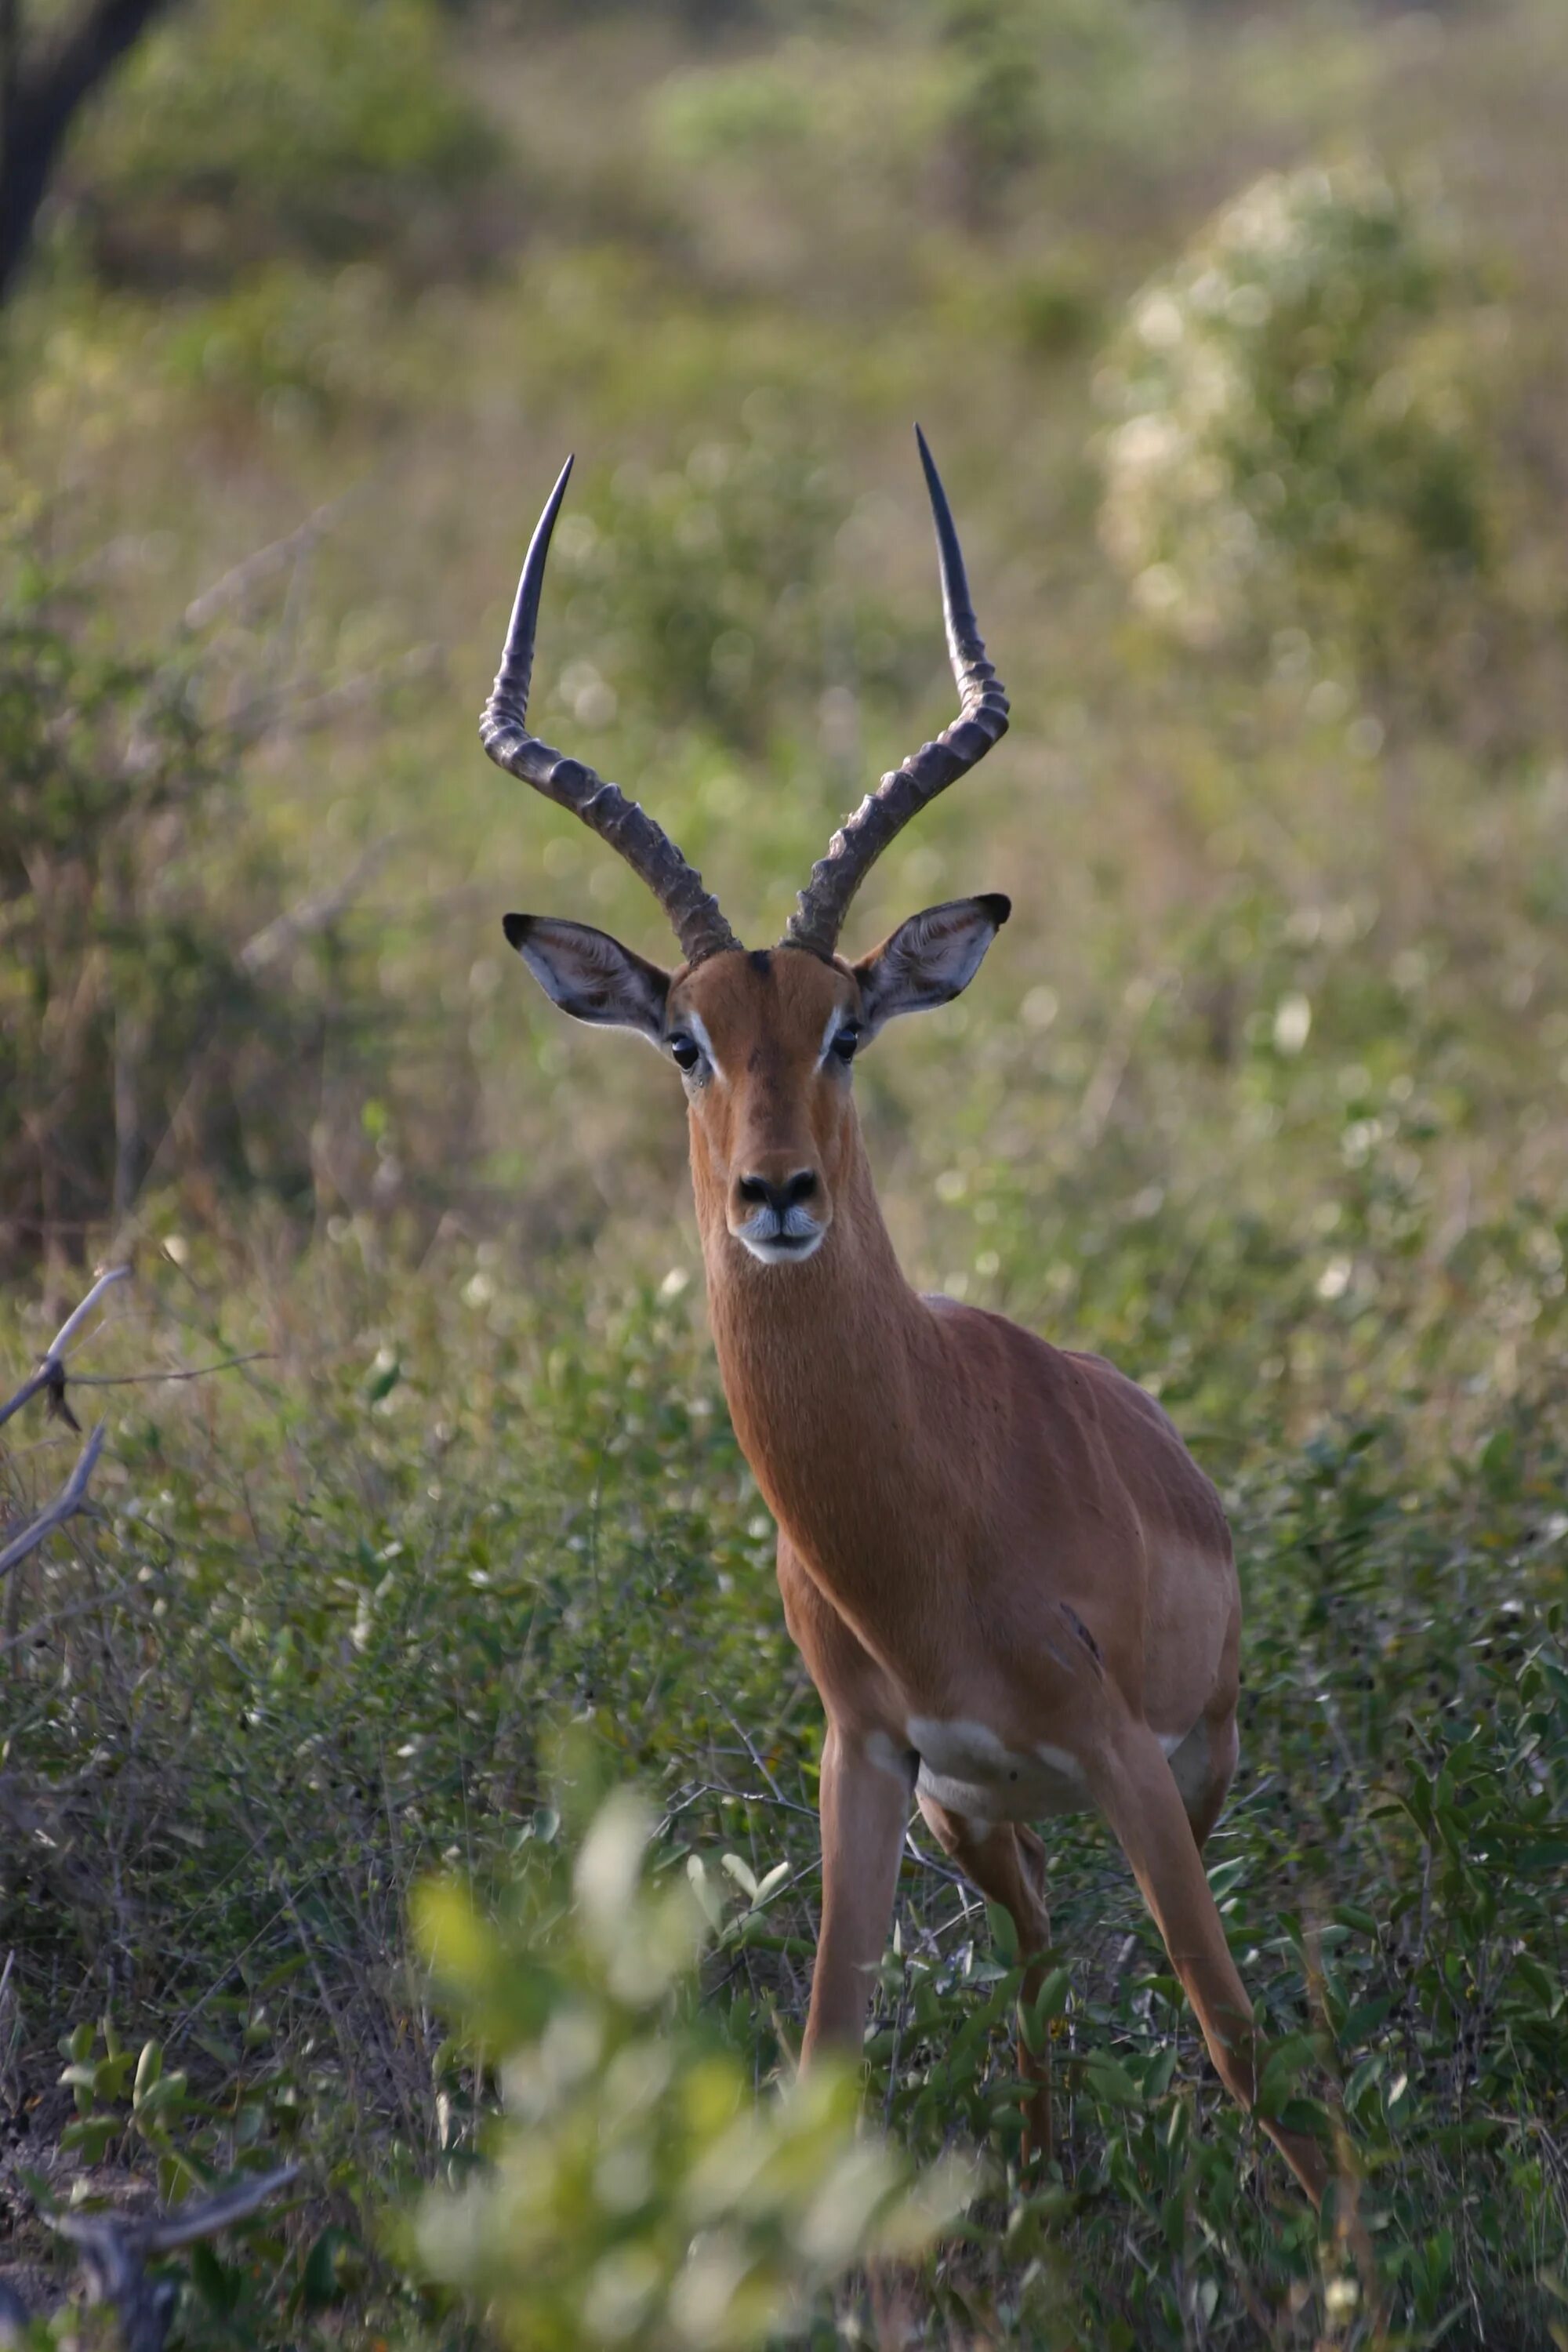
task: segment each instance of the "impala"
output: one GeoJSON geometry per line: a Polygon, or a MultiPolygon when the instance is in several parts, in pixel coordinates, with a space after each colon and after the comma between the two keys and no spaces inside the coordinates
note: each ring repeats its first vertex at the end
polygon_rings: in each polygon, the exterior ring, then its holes
{"type": "MultiPolygon", "coordinates": [[[[1120,1842],[1230,2092],[1254,2105],[1259,2059],[1249,2001],[1230,1955],[1200,1856],[1236,1769],[1240,1599],[1229,1534],[1218,1498],[1159,1404],[1100,1357],[1056,1348],[999,1316],[910,1287],[881,1219],[854,1103],[853,1066],[890,1020],[949,1002],[968,985],[1011,908],[999,893],[956,899],[915,914],[858,961],[837,952],[847,908],[871,864],[927,803],[972,769],[1006,730],[1008,703],[979,635],[948,501],[917,428],[934,522],[958,718],[870,793],[817,862],[778,946],[748,952],[674,843],[618,787],[528,733],[526,713],[543,568],[572,465],[559,478],[529,549],[481,738],[491,759],[599,833],[649,886],[679,939],[680,961],[668,971],[592,928],[547,916],[507,915],[505,935],[555,1004],[578,1020],[636,1030],[678,1069],[687,1099],[691,1170],[718,1360],[737,1435],[778,1527],[777,1570],[786,1620],[826,1711],[820,1778],[823,1915],[803,2053],[859,2048],[873,1972],[885,1947],[912,1796],[937,1842],[985,1897],[1005,1906],[1034,1968],[1049,1940],[1043,1846],[1027,1822],[1072,1810],[1098,1808],[1120,1842]]],[[[1315,2202],[1328,2177],[1316,2143],[1264,2117],[1265,2126],[1315,2202]]],[[[1050,2150],[1049,2071],[1020,2042],[1036,2147],[1050,2150]]]]}

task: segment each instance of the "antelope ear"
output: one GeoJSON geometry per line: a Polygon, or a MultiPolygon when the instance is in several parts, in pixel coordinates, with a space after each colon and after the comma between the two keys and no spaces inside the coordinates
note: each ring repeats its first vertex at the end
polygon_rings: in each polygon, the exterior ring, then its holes
{"type": "Polygon", "coordinates": [[[504,933],[553,1003],[574,1017],[594,1024],[621,1026],[637,1031],[656,1045],[662,1045],[669,974],[595,929],[566,920],[512,913],[503,918],[504,933]]]}
{"type": "Polygon", "coordinates": [[[861,990],[864,1011],[863,1036],[868,1039],[894,1016],[942,1005],[960,994],[975,974],[996,932],[1011,915],[1011,901],[1003,894],[987,894],[937,905],[910,917],[854,968],[861,990]]]}

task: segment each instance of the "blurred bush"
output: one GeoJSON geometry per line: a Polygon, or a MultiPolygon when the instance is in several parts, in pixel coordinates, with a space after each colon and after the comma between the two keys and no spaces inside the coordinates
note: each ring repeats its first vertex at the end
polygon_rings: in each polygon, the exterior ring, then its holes
{"type": "MultiPolygon", "coordinates": [[[[125,1216],[150,1181],[186,1180],[208,1213],[224,1192],[263,1190],[297,1204],[319,1191],[324,1069],[360,1101],[395,1093],[395,1042],[383,1019],[373,970],[344,928],[345,906],[327,892],[286,907],[285,863],[259,826],[239,824],[244,751],[286,724],[286,701],[268,681],[229,679],[220,708],[203,634],[194,628],[157,656],[126,650],[105,624],[92,583],[50,571],[24,536],[0,553],[0,1255],[32,1256],[42,1241],[79,1245],[86,1228],[125,1216]]],[[[368,1159],[374,1139],[352,1130],[346,1149],[368,1159]]]]}
{"type": "Polygon", "coordinates": [[[1104,364],[1097,388],[1115,422],[1105,441],[1101,538],[1142,610],[1190,646],[1258,645],[1290,626],[1324,637],[1366,682],[1436,677],[1453,658],[1455,635],[1471,625],[1494,565],[1493,500],[1482,400],[1487,340],[1473,277],[1455,252],[1441,209],[1363,164],[1265,176],[1226,207],[1131,306],[1128,326],[1104,364]]]}
{"type": "Polygon", "coordinates": [[[906,2162],[882,2143],[858,2135],[858,2071],[823,2069],[756,2103],[750,2069],[685,2000],[702,1940],[704,1913],[691,1883],[647,1878],[645,1866],[651,1819],[624,1792],[607,1800],[586,1832],[569,1881],[556,1847],[538,1843],[505,1916],[488,1921],[452,1881],[426,1884],[415,1904],[418,1937],[470,2050],[499,2074],[503,2110],[482,2132],[485,2165],[426,2198],[417,2224],[417,2248],[431,2276],[484,2300],[501,2338],[531,2352],[574,2352],[584,2343],[658,2349],[755,2346],[801,2320],[815,2296],[857,2263],[914,2254],[965,2204],[973,2184],[966,2168],[946,2163],[915,2182],[906,2162]]]}
{"type": "Polygon", "coordinates": [[[331,261],[395,246],[408,261],[448,265],[483,232],[471,212],[476,191],[502,152],[496,130],[462,92],[452,72],[449,42],[431,0],[210,0],[205,7],[174,16],[134,54],[114,99],[85,136],[71,174],[97,262],[114,277],[224,276],[243,263],[291,249],[331,261]]]}
{"type": "Polygon", "coordinates": [[[831,558],[836,485],[823,466],[788,436],[759,429],[733,441],[701,443],[682,469],[654,471],[628,463],[613,477],[593,512],[567,516],[560,531],[566,619],[595,656],[572,664],[552,689],[580,727],[605,727],[624,702],[629,720],[684,730],[702,716],[720,740],[741,750],[761,751],[789,707],[814,708],[824,671],[823,586],[831,558]]]}
{"type": "MultiPolygon", "coordinates": [[[[1065,159],[1079,166],[1094,153],[1124,154],[1148,135],[1159,16],[1120,0],[942,0],[915,10],[874,1],[778,13],[785,37],[757,54],[731,55],[674,72],[656,93],[650,121],[656,148],[686,181],[716,171],[731,181],[744,217],[751,203],[764,207],[743,250],[753,266],[815,223],[795,251],[816,300],[848,274],[887,292],[889,216],[916,277],[926,263],[918,231],[936,226],[963,232],[966,252],[1040,195],[1040,169],[1065,159]]],[[[715,235],[715,224],[700,221],[699,235],[715,235]]]]}
{"type": "Polygon", "coordinates": [[[1058,148],[1074,149],[1114,140],[1138,94],[1142,52],[1149,43],[1148,11],[1131,9],[1121,0],[940,0],[935,12],[937,114],[952,206],[961,223],[973,230],[986,229],[1013,183],[1058,148]]]}

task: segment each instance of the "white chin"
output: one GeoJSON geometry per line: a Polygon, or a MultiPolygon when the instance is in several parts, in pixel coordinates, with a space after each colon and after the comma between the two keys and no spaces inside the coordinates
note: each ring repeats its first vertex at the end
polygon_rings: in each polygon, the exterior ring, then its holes
{"type": "Polygon", "coordinates": [[[814,1255],[821,1244],[826,1228],[817,1227],[811,1236],[793,1241],[753,1239],[743,1232],[734,1235],[755,1259],[765,1265],[800,1265],[814,1255]]]}

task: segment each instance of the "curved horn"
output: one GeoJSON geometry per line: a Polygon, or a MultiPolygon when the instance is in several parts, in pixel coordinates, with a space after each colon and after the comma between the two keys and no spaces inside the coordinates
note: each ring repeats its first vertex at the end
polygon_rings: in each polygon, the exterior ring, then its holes
{"type": "Polygon", "coordinates": [[[527,731],[526,718],[539,606],[551,538],[574,460],[567,458],[531,541],[521,573],[500,670],[481,718],[480,737],[491,760],[574,814],[619,853],[651,890],[672,924],[689,964],[740,944],[699,874],[654,820],[586,764],[559,752],[527,731]]]}
{"type": "Polygon", "coordinates": [[[978,631],[955,528],[942,484],[921,430],[915,428],[935,525],[950,663],[960,695],[960,712],[952,725],[882,780],[834,836],[824,858],[817,862],[786,929],[784,942],[831,959],[851,899],[868,869],[888,845],[931,800],[974,766],[1007,730],[1008,701],[978,631]]]}

